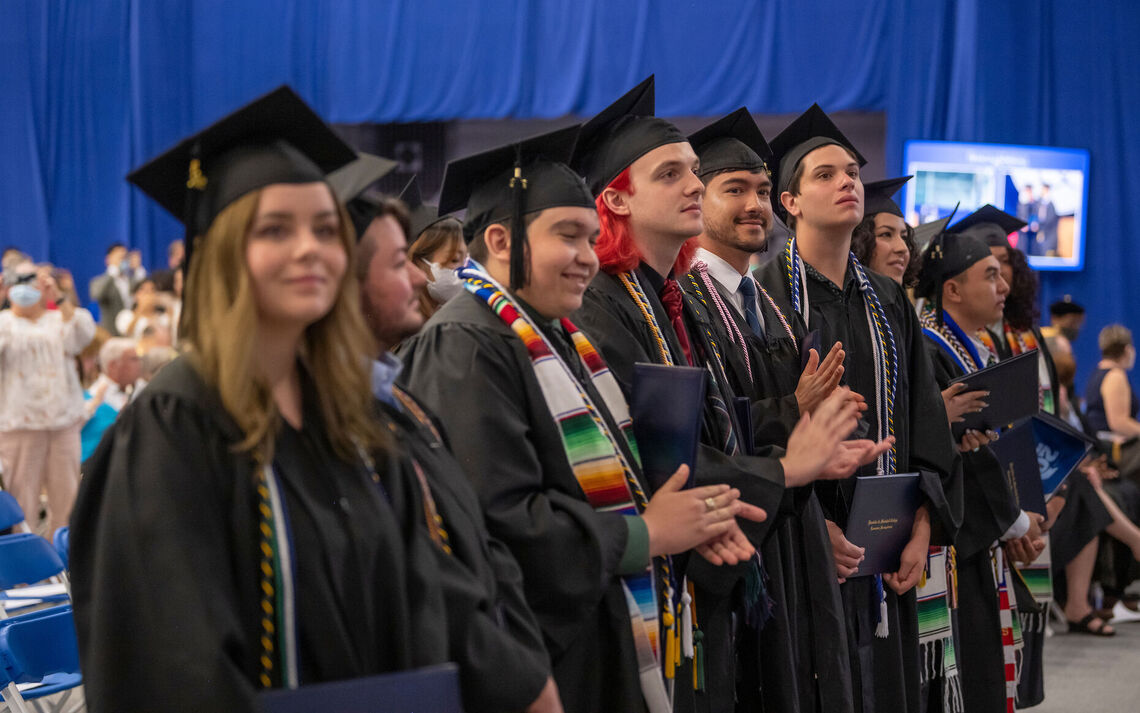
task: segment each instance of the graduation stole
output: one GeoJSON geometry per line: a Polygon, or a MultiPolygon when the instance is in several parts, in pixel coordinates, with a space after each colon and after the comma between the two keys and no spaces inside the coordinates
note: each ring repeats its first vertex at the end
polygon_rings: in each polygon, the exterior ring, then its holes
{"type": "MultiPolygon", "coordinates": [[[[898,350],[888,317],[863,267],[851,252],[848,263],[858,282],[859,289],[863,294],[866,313],[874,354],[876,386],[876,401],[879,441],[894,434],[894,403],[896,395],[899,364],[898,350]]],[[[793,310],[803,318],[805,326],[810,323],[810,310],[806,279],[806,269],[798,254],[796,243],[797,239],[793,236],[788,242],[782,257],[793,310]]],[[[895,474],[897,466],[897,453],[894,446],[878,458],[878,469],[881,474],[895,474]]]]}
{"type": "MultiPolygon", "coordinates": [[[[534,322],[492,277],[474,265],[459,270],[465,289],[483,301],[524,343],[549,412],[560,432],[566,458],[588,502],[599,512],[613,512],[635,517],[644,510],[649,500],[616,439],[624,438],[634,460],[640,461],[627,404],[613,375],[587,338],[565,317],[561,321],[605,406],[621,431],[614,435],[594,402],[534,322]]],[[[643,573],[621,577],[636,646],[643,694],[651,713],[670,712],[671,706],[661,673],[661,654],[658,639],[658,609],[653,565],[649,565],[643,573]]],[[[662,616],[666,636],[665,671],[670,678],[681,657],[673,603],[671,561],[666,557],[655,558],[663,573],[662,616]]]]}
{"type": "Polygon", "coordinates": [[[919,317],[924,334],[931,338],[956,364],[963,373],[969,374],[986,366],[972,341],[956,323],[950,314],[943,312],[940,324],[935,308],[929,301],[924,307],[919,317]]]}
{"type": "Polygon", "coordinates": [[[263,688],[271,688],[278,684],[289,689],[295,689],[299,685],[295,612],[294,550],[279,478],[269,463],[258,468],[255,486],[258,500],[259,526],[259,575],[261,622],[258,684],[263,688]]]}
{"type": "MultiPolygon", "coordinates": [[[[889,320],[865,271],[853,253],[849,253],[848,267],[855,275],[862,293],[871,339],[875,369],[878,440],[894,435],[894,402],[896,395],[899,364],[897,347],[889,320]]],[[[806,327],[810,322],[810,309],[806,278],[806,269],[796,246],[797,239],[794,235],[789,240],[782,257],[793,310],[800,315],[806,327]]],[[[874,615],[877,622],[875,634],[879,639],[889,637],[886,596],[881,575],[873,575],[876,604],[874,615]]],[[[880,474],[896,474],[897,449],[893,446],[877,459],[877,469],[880,474]]]]}
{"type": "Polygon", "coordinates": [[[957,592],[956,550],[952,547],[929,547],[926,566],[916,591],[920,658],[920,679],[924,684],[940,677],[943,681],[943,713],[962,713],[964,706],[960,678],[956,661],[956,651],[951,620],[951,610],[956,608],[957,592]]]}
{"type": "MultiPolygon", "coordinates": [[[[700,279],[716,307],[716,311],[732,343],[737,345],[743,355],[748,373],[749,380],[754,382],[751,370],[750,356],[744,336],[732,315],[729,308],[724,302],[714,284],[708,272],[708,265],[700,260],[696,260],[691,267],[700,279]]],[[[748,279],[752,279],[758,289],[758,293],[764,297],[777,316],[786,333],[791,339],[794,347],[798,350],[798,343],[790,326],[782,312],[762,285],[757,282],[753,276],[747,275],[748,279]]],[[[691,271],[690,278],[694,275],[691,271]]]]}

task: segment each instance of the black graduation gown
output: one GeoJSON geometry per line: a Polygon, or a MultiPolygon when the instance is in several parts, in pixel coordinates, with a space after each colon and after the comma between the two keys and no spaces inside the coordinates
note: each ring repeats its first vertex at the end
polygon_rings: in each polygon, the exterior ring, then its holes
{"type": "Polygon", "coordinates": [[[440,309],[417,335],[403,343],[398,353],[405,365],[401,380],[431,409],[455,438],[452,451],[478,494],[490,534],[508,546],[522,571],[525,596],[541,627],[565,710],[569,713],[601,711],[641,711],[645,709],[629,615],[617,569],[627,546],[628,526],[623,515],[596,511],[587,501],[568,462],[558,427],[550,414],[523,342],[476,296],[463,292],[440,309]]]}
{"type": "MultiPolygon", "coordinates": [[[[537,697],[550,675],[549,660],[536,619],[524,600],[520,568],[504,544],[489,536],[476,493],[450,450],[443,427],[422,404],[416,402],[432,425],[421,423],[415,415],[381,400],[376,403],[407,457],[401,460],[406,469],[415,469],[411,459],[421,468],[444,528],[450,553],[436,547],[448,622],[450,658],[459,664],[464,706],[468,713],[522,711],[537,697]]],[[[416,478],[414,470],[408,476],[416,478]]]]}
{"type": "MultiPolygon", "coordinates": [[[[706,689],[693,700],[700,710],[731,711],[737,694],[737,674],[734,620],[742,620],[741,602],[749,563],[728,567],[715,567],[698,555],[689,556],[686,574],[694,585],[698,625],[704,633],[706,689]]],[[[638,362],[661,363],[661,357],[654,338],[639,309],[617,277],[600,271],[586,291],[581,309],[572,317],[605,359],[628,399],[632,389],[633,366],[638,362]]],[[[791,507],[791,498],[785,495],[782,467],[774,456],[782,455],[781,449],[761,448],[756,456],[728,456],[710,442],[709,407],[706,403],[705,429],[693,475],[699,484],[725,483],[741,490],[741,499],[765,509],[769,517],[763,524],[740,520],[742,529],[756,546],[762,545],[785,509],[791,507]]],[[[684,299],[684,317],[695,360],[716,348],[710,341],[712,322],[697,300],[684,299]]],[[[672,355],[684,354],[657,294],[663,279],[644,264],[636,271],[672,355]]],[[[721,391],[731,396],[733,392],[729,384],[720,383],[721,391]]],[[[746,676],[741,683],[746,687],[755,683],[746,676]]]]}
{"type": "MultiPolygon", "coordinates": [[[[901,286],[889,279],[868,270],[869,279],[888,317],[899,353],[899,371],[894,414],[898,472],[920,472],[920,487],[931,514],[931,545],[951,544],[962,516],[961,477],[943,402],[936,386],[915,313],[901,286]]],[[[887,587],[889,638],[875,638],[873,577],[858,577],[841,585],[847,621],[855,711],[896,710],[913,712],[919,709],[919,682],[916,603],[914,590],[899,598],[887,587]]],[[[868,438],[879,432],[875,402],[875,366],[863,295],[850,269],[842,289],[805,264],[811,313],[809,326],[793,310],[782,258],[776,258],[753,273],[788,317],[797,322],[797,330],[820,330],[821,344],[842,343],[847,354],[843,382],[865,397],[870,407],[863,415],[868,424],[868,438]]],[[[826,516],[842,528],[846,527],[848,509],[857,483],[853,480],[815,483],[815,490],[826,516]]],[[[873,475],[874,464],[862,468],[858,475],[873,475]]]]}
{"type": "MultiPolygon", "coordinates": [[[[797,507],[775,527],[775,534],[764,544],[763,552],[775,609],[758,638],[763,709],[791,713],[811,711],[845,712],[853,709],[843,607],[824,515],[812,485],[794,489],[797,507]]],[[[731,380],[738,394],[746,394],[753,400],[756,441],[784,445],[800,414],[794,391],[802,372],[798,340],[802,338],[790,321],[796,341],[784,330],[778,314],[763,297],[758,300],[766,333],[756,336],[721,284],[709,276],[745,341],[749,359],[747,364],[715,320],[731,380]]],[[[704,284],[686,279],[681,283],[686,292],[701,298],[704,284]]]]}
{"type": "MultiPolygon", "coordinates": [[[[253,460],[232,450],[242,438],[215,391],[206,385],[186,357],[169,364],[121,414],[84,467],[84,476],[71,523],[71,571],[75,617],[88,704],[91,711],[254,711],[261,631],[257,501],[253,460]]],[[[344,462],[336,456],[324,433],[313,390],[305,387],[303,429],[280,428],[274,461],[293,540],[299,670],[302,685],[411,668],[447,661],[442,599],[430,543],[407,515],[422,508],[417,490],[392,477],[384,492],[361,464],[344,462]]],[[[378,473],[389,473],[399,467],[386,457],[377,464],[378,473]]]]}
{"type": "MultiPolygon", "coordinates": [[[[963,475],[964,514],[956,542],[958,575],[958,661],[961,672],[963,697],[966,713],[1003,710],[1006,697],[1000,615],[990,551],[991,545],[1003,535],[1019,516],[1020,508],[998,461],[987,446],[976,451],[961,454],[963,475]]],[[[933,339],[925,337],[939,389],[946,389],[953,379],[965,375],[959,366],[933,339]]]]}

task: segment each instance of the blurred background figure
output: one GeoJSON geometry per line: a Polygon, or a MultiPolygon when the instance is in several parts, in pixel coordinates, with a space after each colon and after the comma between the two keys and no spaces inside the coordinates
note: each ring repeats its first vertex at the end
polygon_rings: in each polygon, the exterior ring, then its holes
{"type": "Polygon", "coordinates": [[[84,400],[74,359],[95,335],[95,323],[89,312],[62,298],[50,268],[38,269],[29,261],[20,263],[12,270],[8,296],[12,306],[0,313],[0,458],[3,464],[4,486],[19,502],[29,526],[36,531],[40,525],[40,497],[45,487],[48,495],[48,533],[67,523],[77,493],[80,461],[80,429],[85,419],[84,400]]]}
{"type": "Polygon", "coordinates": [[[160,297],[154,279],[145,278],[135,284],[132,290],[132,308],[121,310],[115,320],[116,331],[122,336],[139,339],[148,327],[169,327],[168,307],[160,297]]]}
{"type": "Polygon", "coordinates": [[[109,381],[100,379],[99,353],[103,346],[112,337],[107,330],[97,326],[92,340],[79,354],[76,359],[76,365],[85,400],[85,420],[80,432],[81,450],[81,462],[88,458],[101,438],[103,431],[112,424],[117,416],[118,411],[103,402],[109,381]]]}
{"type": "Polygon", "coordinates": [[[177,351],[168,345],[163,346],[155,346],[143,352],[141,360],[141,372],[139,389],[145,387],[158,373],[164,367],[176,359],[180,355],[177,351]]]}
{"type": "Polygon", "coordinates": [[[167,268],[154,271],[152,275],[158,292],[174,292],[174,273],[181,271],[185,250],[183,241],[179,239],[171,242],[167,249],[167,268]]]}
{"type": "Polygon", "coordinates": [[[116,327],[116,320],[120,311],[124,310],[131,301],[131,293],[135,284],[145,278],[147,273],[141,264],[141,254],[138,250],[128,252],[127,248],[121,243],[116,242],[109,247],[105,256],[106,271],[92,280],[89,286],[90,298],[97,303],[99,310],[99,324],[116,336],[121,336],[116,327]]]}
{"type": "Polygon", "coordinates": [[[93,394],[102,390],[104,402],[118,412],[133,398],[141,373],[141,359],[137,351],[137,344],[135,340],[121,337],[116,337],[108,340],[99,351],[99,365],[102,372],[92,388],[93,394]]]}

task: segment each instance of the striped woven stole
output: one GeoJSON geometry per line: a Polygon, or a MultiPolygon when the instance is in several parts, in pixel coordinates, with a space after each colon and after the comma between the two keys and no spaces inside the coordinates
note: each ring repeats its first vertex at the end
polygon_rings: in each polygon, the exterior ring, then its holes
{"type": "MultiPolygon", "coordinates": [[[[524,310],[488,274],[473,266],[459,270],[466,289],[485,303],[524,344],[547,407],[559,431],[567,460],[586,499],[595,510],[635,516],[644,510],[648,499],[617,439],[624,438],[633,459],[640,460],[628,408],[615,378],[587,338],[566,318],[560,323],[570,336],[578,356],[620,433],[613,433],[586,390],[524,310]]],[[[672,709],[662,676],[659,639],[657,593],[652,563],[641,574],[621,576],[637,652],[643,694],[651,713],[666,713],[672,709]]],[[[672,604],[671,569],[668,558],[656,558],[664,573],[664,623],[669,629],[675,620],[672,604]]]]}
{"type": "Polygon", "coordinates": [[[920,680],[924,683],[937,679],[943,679],[943,713],[960,713],[964,707],[960,680],[956,663],[956,650],[951,619],[951,611],[956,600],[956,570],[952,547],[930,547],[925,571],[916,590],[920,659],[920,680]]]}

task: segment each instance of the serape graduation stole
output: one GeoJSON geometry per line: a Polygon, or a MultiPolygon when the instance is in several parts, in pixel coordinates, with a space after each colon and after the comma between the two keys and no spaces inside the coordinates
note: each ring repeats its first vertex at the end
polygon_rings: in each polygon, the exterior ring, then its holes
{"type": "Polygon", "coordinates": [[[1006,713],[1014,713],[1016,704],[1017,688],[1020,675],[1019,656],[1024,644],[1018,619],[1015,600],[1011,593],[1011,575],[1000,544],[991,549],[991,559],[996,587],[998,592],[1003,654],[1004,671],[1006,686],[1006,713]]]}
{"type": "MultiPolygon", "coordinates": [[[[592,399],[528,315],[491,276],[474,266],[459,270],[466,290],[480,299],[518,336],[525,346],[548,409],[558,427],[567,460],[588,502],[599,512],[614,512],[630,516],[640,515],[649,501],[617,439],[624,438],[635,461],[639,458],[627,404],[612,373],[584,335],[567,319],[560,320],[598,393],[621,433],[613,434],[592,399]]],[[[636,646],[643,694],[651,713],[671,711],[671,705],[662,675],[662,662],[670,675],[681,657],[673,602],[671,562],[666,556],[655,558],[663,573],[662,620],[667,644],[663,663],[658,638],[658,602],[652,563],[643,573],[621,576],[636,646]]]]}
{"type": "Polygon", "coordinates": [[[951,610],[956,608],[957,593],[955,552],[953,547],[930,547],[925,570],[916,589],[920,657],[920,681],[926,683],[940,677],[943,681],[943,713],[961,713],[964,708],[960,678],[956,662],[956,649],[951,620],[951,610]]]}

